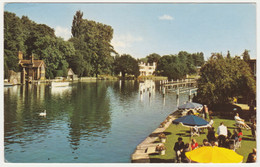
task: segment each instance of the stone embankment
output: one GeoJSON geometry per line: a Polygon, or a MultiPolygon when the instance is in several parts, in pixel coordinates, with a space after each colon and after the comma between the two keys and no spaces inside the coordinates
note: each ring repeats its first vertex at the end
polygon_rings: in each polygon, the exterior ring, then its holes
{"type": "Polygon", "coordinates": [[[131,157],[131,162],[134,163],[150,163],[150,161],[149,154],[157,152],[156,151],[156,146],[161,143],[153,143],[158,139],[158,135],[166,130],[170,125],[174,119],[176,119],[178,113],[176,111],[168,116],[164,122],[166,124],[162,127],[159,127],[152,132],[148,137],[137,146],[135,151],[134,152],[131,157]]]}

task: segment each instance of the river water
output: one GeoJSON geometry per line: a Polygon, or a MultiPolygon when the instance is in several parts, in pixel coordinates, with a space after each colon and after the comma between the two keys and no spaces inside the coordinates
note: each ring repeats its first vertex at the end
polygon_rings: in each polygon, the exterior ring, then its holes
{"type": "Polygon", "coordinates": [[[147,90],[140,96],[140,83],[136,81],[99,81],[95,82],[80,82],[72,83],[69,87],[57,88],[51,88],[45,84],[4,87],[4,154],[6,162],[29,163],[127,163],[131,162],[131,155],[134,151],[137,145],[159,126],[162,121],[171,113],[177,109],[177,105],[185,103],[188,99],[188,94],[182,94],[177,101],[175,93],[168,93],[163,99],[158,83],[150,82],[156,86],[151,92],[151,97],[147,90]],[[46,109],[46,116],[38,115],[46,109]]]}

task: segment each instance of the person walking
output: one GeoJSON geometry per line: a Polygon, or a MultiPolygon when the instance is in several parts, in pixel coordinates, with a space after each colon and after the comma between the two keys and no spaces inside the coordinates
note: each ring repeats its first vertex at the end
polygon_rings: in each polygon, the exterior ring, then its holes
{"type": "Polygon", "coordinates": [[[174,148],[176,155],[177,164],[178,163],[180,163],[181,159],[181,154],[184,148],[184,142],[182,141],[182,137],[179,137],[177,142],[175,143],[174,148]]]}
{"type": "Polygon", "coordinates": [[[223,147],[226,140],[227,134],[227,127],[223,124],[225,123],[221,122],[219,127],[218,128],[217,132],[218,136],[218,139],[219,147],[223,147]]]}
{"type": "Polygon", "coordinates": [[[205,114],[204,112],[205,116],[205,119],[208,119],[209,117],[209,113],[207,105],[204,105],[204,108],[205,112],[204,110],[205,114]]]}

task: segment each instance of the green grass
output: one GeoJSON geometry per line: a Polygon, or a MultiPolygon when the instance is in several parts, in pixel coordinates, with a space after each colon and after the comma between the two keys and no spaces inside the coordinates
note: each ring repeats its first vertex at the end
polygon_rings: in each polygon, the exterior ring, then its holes
{"type": "MultiPolygon", "coordinates": [[[[175,156],[175,152],[173,149],[174,145],[177,140],[177,138],[181,136],[183,139],[184,143],[187,143],[191,141],[189,128],[185,127],[181,125],[175,125],[171,124],[166,130],[164,133],[166,134],[167,138],[165,145],[166,147],[166,154],[164,155],[160,155],[156,153],[151,155],[150,154],[150,158],[151,162],[160,163],[174,162],[175,156]]],[[[251,134],[251,130],[242,130],[243,134],[243,139],[241,145],[241,147],[236,150],[236,152],[244,157],[243,162],[246,162],[248,154],[251,152],[253,148],[256,148],[256,142],[253,138],[251,134]]],[[[224,119],[216,117],[213,117],[214,123],[213,125],[216,131],[221,122],[222,122],[227,126],[231,133],[233,133],[234,126],[235,122],[234,120],[224,119]]],[[[207,129],[205,129],[203,133],[198,136],[192,137],[195,138],[199,145],[201,145],[204,138],[205,139],[206,139],[207,129]]],[[[158,142],[160,141],[155,141],[158,142]]]]}

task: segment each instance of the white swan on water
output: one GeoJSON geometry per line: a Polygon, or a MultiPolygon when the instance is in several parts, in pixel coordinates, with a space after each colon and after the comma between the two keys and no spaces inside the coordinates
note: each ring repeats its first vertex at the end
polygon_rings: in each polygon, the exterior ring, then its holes
{"type": "Polygon", "coordinates": [[[44,110],[44,112],[39,113],[39,116],[46,116],[47,112],[46,114],[46,110],[44,110]]]}

